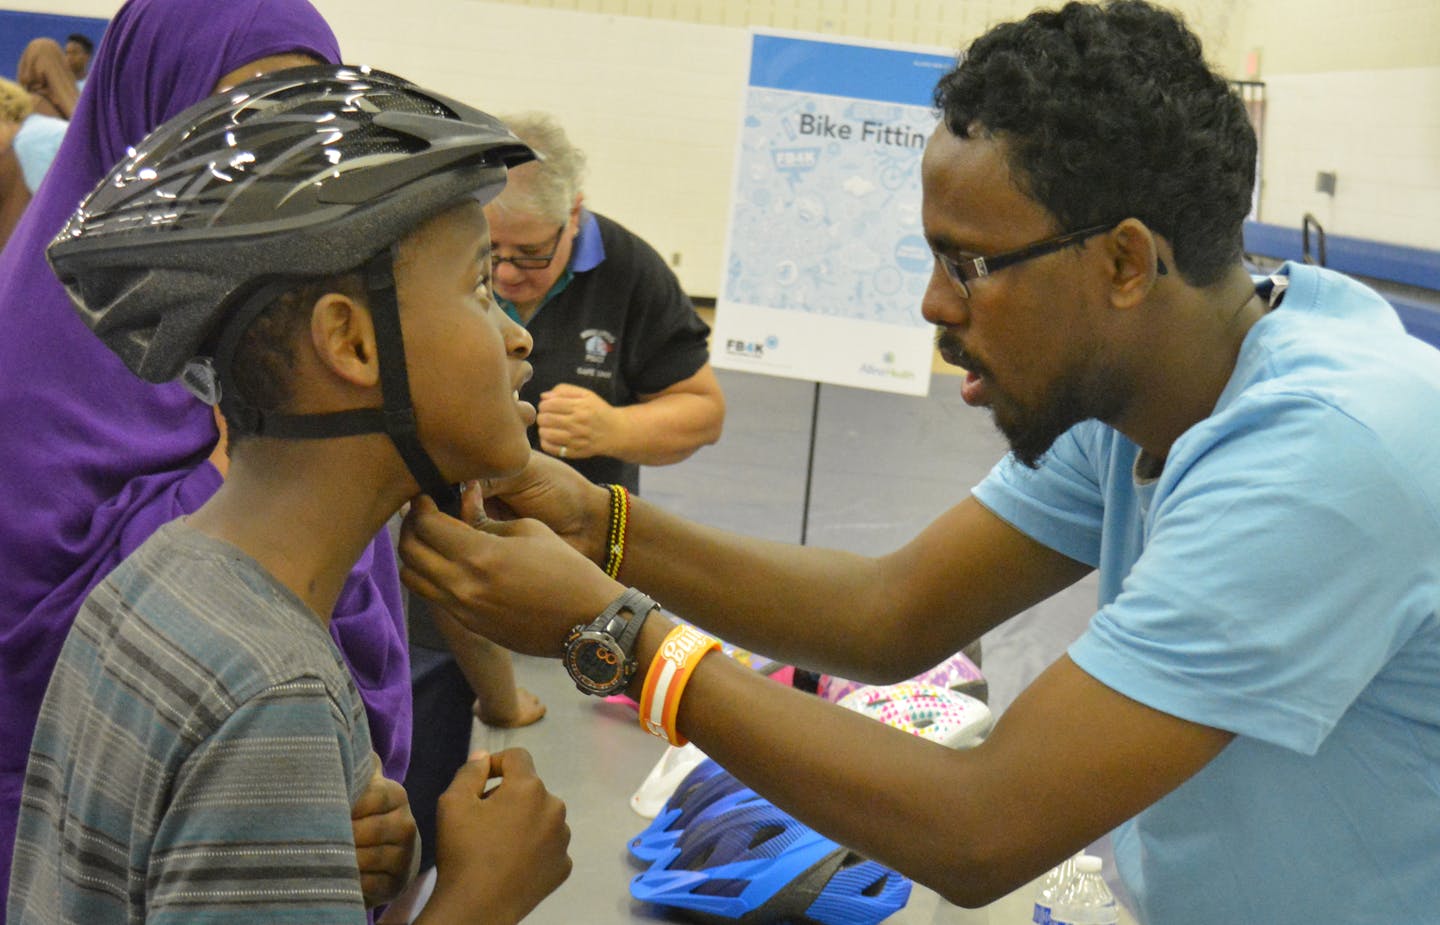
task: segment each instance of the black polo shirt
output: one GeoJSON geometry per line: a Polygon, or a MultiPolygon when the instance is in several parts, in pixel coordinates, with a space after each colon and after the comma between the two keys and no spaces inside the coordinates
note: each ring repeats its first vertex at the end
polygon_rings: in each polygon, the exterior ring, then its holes
{"type": "MultiPolygon", "coordinates": [[[[595,392],[615,407],[637,404],[639,395],[657,393],[696,374],[708,361],[708,326],[698,315],[673,272],[650,245],[615,222],[599,214],[585,213],[572,251],[571,264],[526,326],[535,342],[530,359],[536,374],[520,392],[523,399],[538,404],[540,394],[560,383],[571,383],[595,392]]],[[[635,493],[639,488],[639,465],[607,456],[566,461],[593,482],[622,484],[635,493]]],[[[530,431],[531,444],[538,447],[538,427],[530,431]]]]}

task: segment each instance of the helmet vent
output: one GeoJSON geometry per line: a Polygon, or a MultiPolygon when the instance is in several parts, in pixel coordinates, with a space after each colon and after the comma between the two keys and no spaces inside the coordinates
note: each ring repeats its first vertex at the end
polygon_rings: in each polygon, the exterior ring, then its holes
{"type": "MultiPolygon", "coordinates": [[[[363,129],[349,131],[347,138],[348,157],[353,158],[381,155],[416,153],[428,147],[428,143],[420,139],[401,136],[366,119],[363,129]]],[[[385,112],[401,112],[453,120],[454,114],[447,109],[432,102],[414,99],[404,95],[392,93],[383,95],[375,93],[365,101],[385,112]]]]}
{"type": "Polygon", "coordinates": [[[708,843],[700,846],[697,850],[684,860],[683,866],[687,869],[694,870],[701,870],[705,868],[706,863],[714,852],[716,846],[712,843],[708,843]]]}
{"type": "Polygon", "coordinates": [[[785,827],[778,825],[768,825],[758,828],[752,837],[749,844],[748,849],[752,851],[784,833],[785,827]]]}
{"type": "Polygon", "coordinates": [[[748,884],[747,881],[736,879],[721,879],[717,878],[699,883],[693,888],[693,892],[701,895],[727,897],[740,897],[748,884]]]}
{"type": "Polygon", "coordinates": [[[861,895],[872,898],[880,895],[883,891],[890,874],[887,872],[878,877],[860,891],[861,895]]]}

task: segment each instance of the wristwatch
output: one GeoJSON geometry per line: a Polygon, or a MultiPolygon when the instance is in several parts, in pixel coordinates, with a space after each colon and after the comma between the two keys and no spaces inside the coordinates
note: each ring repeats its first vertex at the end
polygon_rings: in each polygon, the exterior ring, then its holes
{"type": "Polygon", "coordinates": [[[633,652],[641,626],[652,611],[660,607],[656,602],[636,589],[630,587],[591,622],[574,626],[565,642],[564,665],[579,691],[596,696],[607,696],[623,691],[638,667],[633,652]]]}

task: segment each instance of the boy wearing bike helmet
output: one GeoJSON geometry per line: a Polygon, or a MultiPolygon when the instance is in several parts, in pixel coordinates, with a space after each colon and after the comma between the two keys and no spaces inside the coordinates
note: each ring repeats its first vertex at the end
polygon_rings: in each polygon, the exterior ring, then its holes
{"type": "MultiPolygon", "coordinates": [[[[43,705],[28,765],[8,907],[9,922],[244,921],[362,922],[366,915],[351,826],[352,805],[378,771],[359,694],[325,629],[352,564],[386,521],[420,486],[453,504],[450,482],[511,472],[525,463],[534,409],[515,397],[528,375],[529,336],[497,308],[489,293],[489,242],[482,204],[501,189],[508,168],[533,156],[497,120],[391,76],[361,68],[322,66],[275,73],[198,104],[158,128],[87,198],[48,252],[84,320],[133,372],[154,383],[179,377],[222,408],[231,440],[228,478],[194,515],[163,527],[90,594],[67,639],[43,705]]],[[[539,781],[527,754],[517,750],[471,760],[442,799],[438,883],[421,922],[517,921],[569,875],[564,807],[539,781]]]]}

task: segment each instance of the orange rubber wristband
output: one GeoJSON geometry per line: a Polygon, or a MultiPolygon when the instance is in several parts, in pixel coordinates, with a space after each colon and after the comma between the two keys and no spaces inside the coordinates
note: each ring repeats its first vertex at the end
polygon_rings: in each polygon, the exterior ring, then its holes
{"type": "Polygon", "coordinates": [[[675,723],[681,696],[695,668],[706,654],[721,646],[717,640],[688,625],[679,625],[671,630],[656,653],[645,679],[640,700],[640,725],[648,732],[677,746],[687,745],[687,740],[679,734],[675,723]]]}

